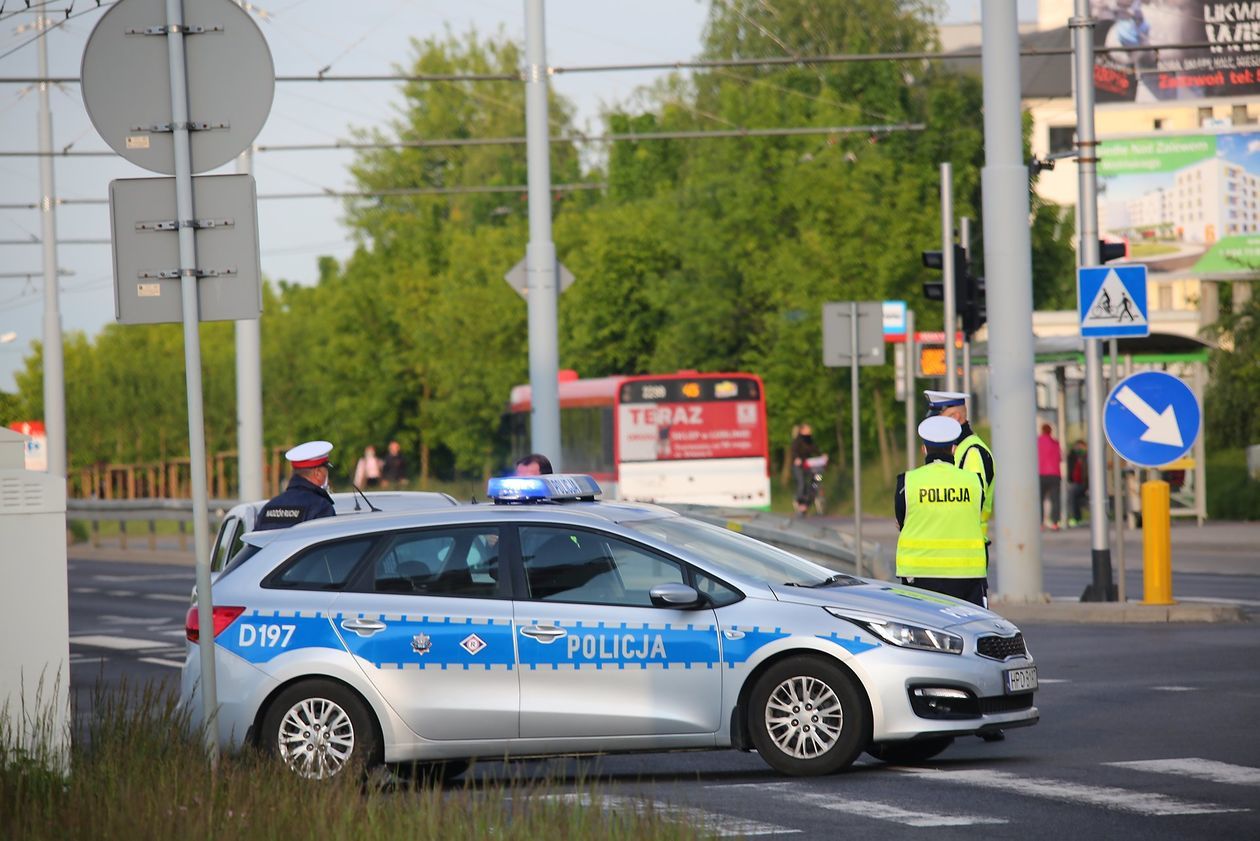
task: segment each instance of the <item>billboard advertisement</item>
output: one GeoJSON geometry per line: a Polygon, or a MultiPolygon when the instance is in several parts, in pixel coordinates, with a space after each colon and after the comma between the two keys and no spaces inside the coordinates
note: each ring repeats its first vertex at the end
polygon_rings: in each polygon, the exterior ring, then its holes
{"type": "Polygon", "coordinates": [[[1109,52],[1095,55],[1095,88],[1097,103],[1142,103],[1260,95],[1260,6],[1247,0],[1092,0],[1092,15],[1097,19],[1096,44],[1109,47],[1156,46],[1162,44],[1205,44],[1199,48],[1109,52]]]}
{"type": "Polygon", "coordinates": [[[1180,277],[1223,279],[1260,272],[1260,131],[1211,134],[1164,134],[1102,140],[1100,145],[1099,178],[1099,233],[1129,241],[1130,261],[1146,264],[1153,280],[1180,277]]]}

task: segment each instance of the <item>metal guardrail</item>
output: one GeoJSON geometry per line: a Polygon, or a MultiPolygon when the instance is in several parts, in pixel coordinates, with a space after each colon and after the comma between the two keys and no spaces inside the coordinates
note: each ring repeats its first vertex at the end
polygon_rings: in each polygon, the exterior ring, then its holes
{"type": "MultiPolygon", "coordinates": [[[[694,519],[728,528],[839,571],[852,573],[856,570],[855,536],[834,528],[806,520],[746,509],[676,504],[663,506],[694,519]]],[[[883,557],[881,543],[862,540],[863,575],[890,580],[892,573],[883,557]]]]}
{"type": "MultiPolygon", "coordinates": [[[[149,549],[157,549],[156,521],[175,521],[179,524],[178,537],[180,550],[187,550],[189,534],[187,527],[193,520],[192,499],[164,499],[154,498],[123,500],[107,500],[72,498],[67,500],[67,520],[87,521],[90,525],[90,542],[93,547],[101,546],[100,522],[117,522],[119,526],[119,546],[126,550],[129,538],[142,535],[128,532],[127,523],[148,523],[148,529],[142,536],[147,540],[149,549]]],[[[209,499],[210,520],[214,526],[239,501],[230,499],[209,499]]]]}

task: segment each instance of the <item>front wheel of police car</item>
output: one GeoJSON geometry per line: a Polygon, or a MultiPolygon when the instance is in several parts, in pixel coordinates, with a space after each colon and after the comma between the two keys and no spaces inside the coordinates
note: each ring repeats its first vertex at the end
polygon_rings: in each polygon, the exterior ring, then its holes
{"type": "Polygon", "coordinates": [[[749,697],[748,718],[752,741],[762,759],[779,772],[795,776],[815,776],[833,773],[849,767],[869,740],[870,720],[860,692],[851,677],[840,667],[813,657],[793,657],[772,665],[758,680],[749,697]]]}
{"type": "Polygon", "coordinates": [[[325,779],[336,775],[349,766],[375,767],[381,763],[383,751],[371,714],[361,700],[348,688],[329,680],[311,679],[291,686],[277,696],[269,707],[262,724],[261,745],[267,751],[277,756],[295,773],[307,779],[325,779]]]}

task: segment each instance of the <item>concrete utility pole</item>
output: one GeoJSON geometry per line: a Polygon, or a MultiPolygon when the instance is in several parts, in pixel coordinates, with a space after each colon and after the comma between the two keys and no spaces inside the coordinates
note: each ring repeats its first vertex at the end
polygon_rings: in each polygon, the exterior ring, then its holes
{"type": "MultiPolygon", "coordinates": [[[[971,334],[964,334],[962,349],[963,353],[962,368],[963,373],[961,390],[969,394],[973,393],[972,382],[971,357],[971,334]]],[[[971,218],[962,216],[959,221],[959,243],[967,259],[968,274],[972,271],[971,266],[972,249],[971,244],[971,218]]],[[[976,405],[974,396],[972,406],[976,405]]]]}
{"type": "MultiPolygon", "coordinates": [[[[238,492],[240,500],[258,500],[265,496],[262,471],[263,459],[263,419],[261,389],[261,318],[235,320],[235,339],[238,445],[238,492]]],[[[236,158],[236,172],[249,175],[252,171],[253,150],[252,146],[236,158]]]]}
{"type": "Polygon", "coordinates": [[[548,90],[543,0],[525,0],[526,28],[526,120],[529,239],[527,247],[529,360],[532,410],[531,427],[531,446],[533,451],[547,455],[558,473],[563,469],[560,432],[560,416],[558,390],[557,286],[555,245],[552,240],[550,151],[549,144],[548,90]]]}
{"type": "MultiPolygon", "coordinates": [[[[1074,15],[1069,21],[1073,42],[1074,87],[1076,101],[1079,193],[1077,218],[1079,223],[1078,266],[1099,266],[1096,167],[1096,144],[1094,126],[1093,58],[1095,21],[1089,14],[1089,0],[1075,0],[1074,15]]],[[[1102,428],[1103,401],[1101,340],[1085,338],[1088,484],[1090,489],[1090,514],[1092,581],[1082,596],[1082,601],[1105,601],[1113,599],[1110,550],[1108,541],[1105,457],[1106,444],[1102,428]]]]}
{"type": "MultiPolygon", "coordinates": [[[[54,171],[52,122],[48,81],[38,83],[39,97],[38,139],[40,152],[41,224],[44,288],[42,348],[44,423],[47,440],[47,471],[49,475],[67,476],[67,465],[64,372],[64,354],[59,301],[54,171]]],[[[37,17],[36,28],[41,37],[37,40],[38,68],[41,79],[48,79],[47,29],[52,22],[42,14],[37,17]]]]}
{"type": "Polygon", "coordinates": [[[997,462],[994,552],[998,577],[998,592],[1017,600],[1036,600],[1042,596],[1041,538],[1038,511],[1035,404],[1028,172],[1022,157],[1022,123],[1017,6],[1009,0],[982,0],[982,34],[983,118],[986,159],[982,172],[984,239],[989,333],[990,403],[993,448],[997,462]]]}
{"type": "Polygon", "coordinates": [[[940,166],[942,259],[944,342],[946,373],[946,390],[958,391],[955,340],[957,318],[956,269],[954,258],[954,236],[952,182],[952,165],[944,161],[940,166]]]}

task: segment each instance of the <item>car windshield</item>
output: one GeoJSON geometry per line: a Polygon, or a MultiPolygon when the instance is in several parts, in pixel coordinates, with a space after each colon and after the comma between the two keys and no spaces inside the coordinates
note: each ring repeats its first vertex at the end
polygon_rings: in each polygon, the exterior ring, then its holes
{"type": "Polygon", "coordinates": [[[625,526],[655,539],[685,549],[719,569],[774,585],[788,584],[811,587],[826,584],[835,575],[832,571],[784,551],[718,526],[680,517],[626,522],[625,526]]]}

